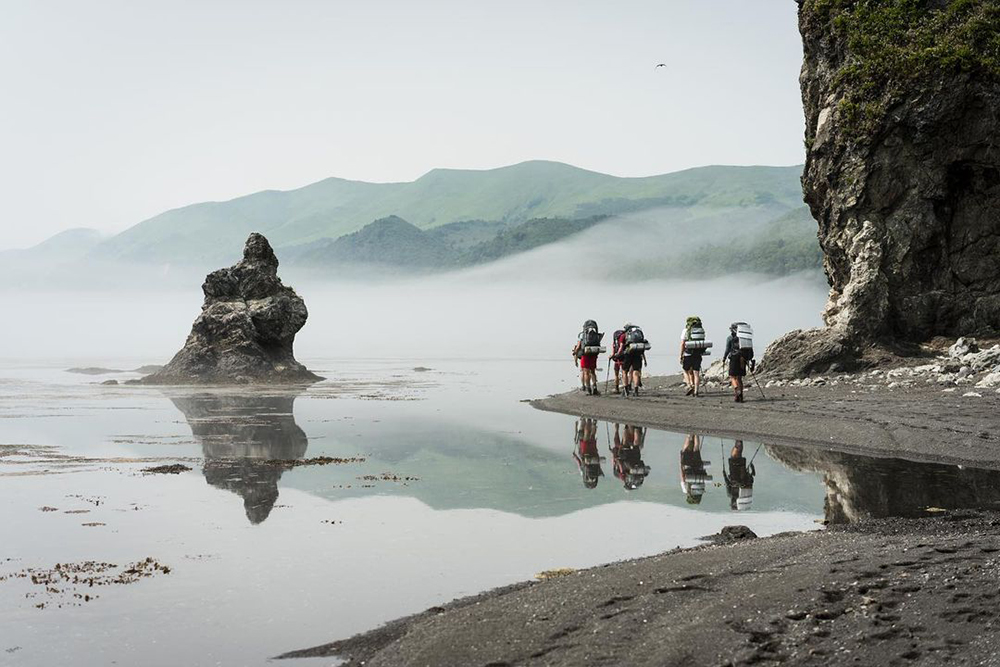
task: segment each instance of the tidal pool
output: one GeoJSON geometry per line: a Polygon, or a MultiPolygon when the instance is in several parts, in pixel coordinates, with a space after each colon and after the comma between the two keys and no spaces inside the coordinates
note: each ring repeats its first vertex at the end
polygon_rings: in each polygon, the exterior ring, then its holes
{"type": "Polygon", "coordinates": [[[689,545],[729,524],[743,523],[760,535],[820,528],[820,522],[988,504],[1000,494],[989,483],[992,473],[659,431],[538,412],[518,401],[575,385],[565,362],[468,360],[374,361],[320,359],[309,364],[332,379],[301,391],[102,386],[98,381],[136,377],[123,371],[99,376],[70,374],[54,364],[0,368],[0,532],[0,655],[4,664],[262,665],[277,654],[341,638],[448,600],[532,577],[545,569],[585,567],[689,545]],[[142,472],[169,463],[190,467],[174,475],[142,472]]]}

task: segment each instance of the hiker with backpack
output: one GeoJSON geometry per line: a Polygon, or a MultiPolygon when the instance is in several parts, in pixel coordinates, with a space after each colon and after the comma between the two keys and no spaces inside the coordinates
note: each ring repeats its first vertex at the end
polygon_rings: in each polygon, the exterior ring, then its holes
{"type": "Polygon", "coordinates": [[[730,334],[727,338],[725,352],[723,358],[724,363],[728,360],[728,373],[734,392],[734,402],[744,402],[744,378],[749,364],[752,370],[755,365],[752,342],[752,328],[746,322],[735,322],[730,325],[730,334]]]}
{"type": "Polygon", "coordinates": [[[600,345],[604,334],[598,331],[598,326],[595,320],[588,320],[584,323],[582,331],[578,335],[578,339],[572,351],[575,365],[580,367],[581,390],[590,395],[599,395],[596,369],[598,356],[605,349],[600,345]]]}
{"type": "Polygon", "coordinates": [[[622,390],[623,360],[623,354],[625,346],[624,334],[624,330],[620,329],[613,332],[612,347],[612,354],[610,360],[613,361],[615,380],[615,394],[621,394],[622,390]]]}
{"type": "Polygon", "coordinates": [[[630,322],[626,322],[623,328],[623,339],[624,349],[622,353],[623,368],[625,381],[624,386],[624,397],[638,396],[641,385],[641,373],[643,365],[647,364],[644,352],[651,347],[645,337],[642,329],[630,322]]]}
{"type": "Polygon", "coordinates": [[[685,383],[687,387],[686,396],[700,396],[700,385],[702,361],[703,355],[709,353],[708,350],[712,345],[711,341],[707,341],[701,319],[697,316],[689,316],[686,321],[681,340],[679,361],[682,367],[685,383]]]}

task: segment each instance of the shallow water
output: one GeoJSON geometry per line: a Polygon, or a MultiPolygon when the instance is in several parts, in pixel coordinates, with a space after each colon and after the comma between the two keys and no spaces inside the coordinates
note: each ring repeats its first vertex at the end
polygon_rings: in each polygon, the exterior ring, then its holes
{"type": "Polygon", "coordinates": [[[578,568],[692,545],[725,525],[742,522],[761,535],[819,528],[819,523],[992,502],[989,473],[743,443],[743,459],[754,464],[754,479],[727,485],[723,472],[731,473],[734,441],[600,423],[536,411],[518,400],[536,396],[540,385],[562,392],[575,384],[566,361],[424,360],[425,372],[399,361],[312,360],[310,366],[335,379],[300,392],[161,389],[93,384],[107,378],[127,379],[133,375],[79,376],[50,365],[0,369],[0,531],[5,537],[0,555],[0,656],[9,664],[264,664],[270,656],[347,636],[390,619],[555,568],[578,568]],[[90,561],[116,565],[66,579],[62,565],[90,561]],[[180,462],[192,469],[176,475],[142,474],[142,468],[180,462]],[[293,466],[290,462],[326,457],[364,460],[293,466]],[[161,567],[140,566],[141,577],[121,573],[148,557],[161,567]]]}

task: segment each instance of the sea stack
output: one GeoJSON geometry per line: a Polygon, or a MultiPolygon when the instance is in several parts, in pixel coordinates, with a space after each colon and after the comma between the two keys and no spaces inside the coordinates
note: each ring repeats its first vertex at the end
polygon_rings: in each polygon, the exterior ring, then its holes
{"type": "Polygon", "coordinates": [[[860,3],[799,0],[799,26],[805,48],[800,83],[806,123],[806,161],[802,179],[805,200],[816,220],[831,295],[823,315],[827,327],[788,334],[769,348],[764,360],[765,369],[789,376],[848,369],[916,350],[916,345],[938,336],[976,335],[990,337],[1000,334],[1000,150],[1000,122],[1000,68],[994,52],[1000,21],[993,2],[860,3]]]}
{"type": "Polygon", "coordinates": [[[297,384],[314,382],[323,379],[309,371],[293,357],[294,336],[305,324],[308,314],[304,301],[291,287],[285,286],[277,275],[278,259],[265,236],[255,232],[248,237],[243,252],[243,259],[232,267],[220,269],[209,274],[203,283],[204,303],[184,346],[164,368],[142,379],[144,384],[297,384]]]}

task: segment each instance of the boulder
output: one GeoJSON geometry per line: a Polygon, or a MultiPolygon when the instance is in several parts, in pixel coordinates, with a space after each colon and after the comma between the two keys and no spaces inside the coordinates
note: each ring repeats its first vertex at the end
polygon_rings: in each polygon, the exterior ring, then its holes
{"type": "Polygon", "coordinates": [[[975,338],[960,337],[948,350],[948,355],[955,358],[963,356],[970,353],[974,353],[979,351],[979,347],[975,338]]]}
{"type": "Polygon", "coordinates": [[[204,303],[184,346],[166,366],[142,379],[143,384],[194,384],[311,383],[321,379],[295,360],[293,353],[294,337],[307,320],[308,314],[304,301],[292,288],[283,285],[277,274],[278,261],[267,239],[259,233],[251,233],[245,245],[242,260],[233,266],[209,273],[203,285],[204,303]]]}

